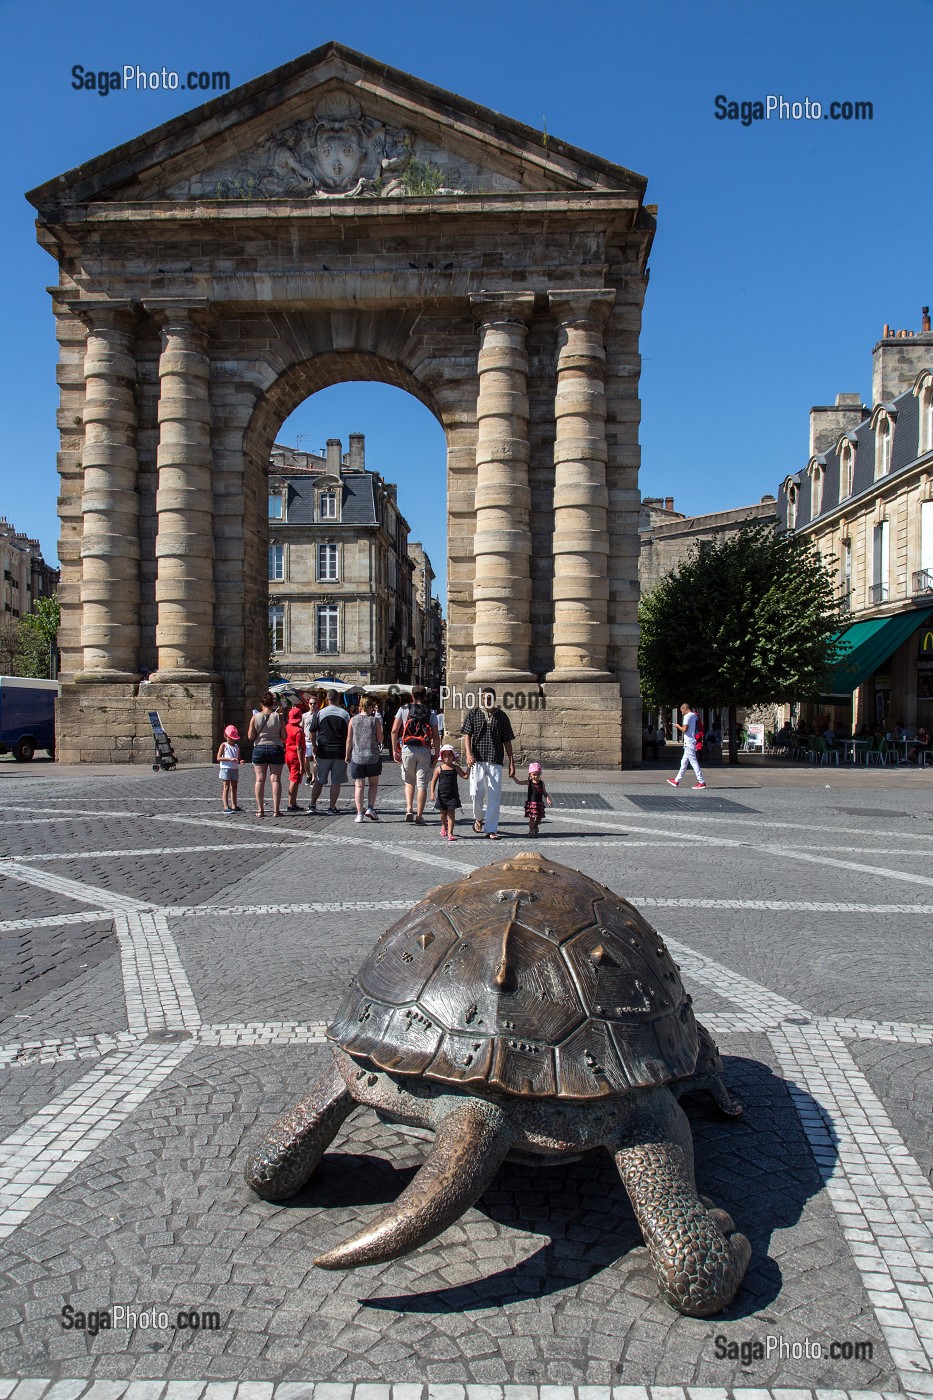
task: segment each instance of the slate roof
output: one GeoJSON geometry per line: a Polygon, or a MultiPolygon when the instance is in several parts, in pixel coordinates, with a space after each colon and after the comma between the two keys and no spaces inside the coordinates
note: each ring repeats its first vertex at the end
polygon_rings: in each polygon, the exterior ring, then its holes
{"type": "MultiPolygon", "coordinates": [[[[872,410],[855,429],[845,435],[855,443],[854,469],[852,491],[841,503],[839,498],[840,464],[835,444],[816,456],[825,462],[822,509],[817,517],[811,517],[810,475],[805,471],[789,475],[788,479],[798,486],[796,529],[800,529],[830,514],[845,503],[854,502],[880,484],[874,478],[876,433],[871,425],[872,410]]],[[[898,396],[887,407],[896,412],[890,470],[883,480],[886,484],[915,462],[919,454],[919,400],[911,389],[898,396]]],[[[781,528],[787,528],[787,505],[786,488],[782,482],[778,497],[777,511],[781,528]]]]}
{"type": "Polygon", "coordinates": [[[336,530],[350,526],[373,526],[378,523],[375,495],[375,474],[367,471],[357,472],[343,471],[341,475],[341,500],[338,520],[316,521],[314,511],[314,494],[320,484],[321,472],[295,472],[272,467],[269,475],[285,480],[288,492],[284,525],[307,525],[318,524],[336,530]]]}

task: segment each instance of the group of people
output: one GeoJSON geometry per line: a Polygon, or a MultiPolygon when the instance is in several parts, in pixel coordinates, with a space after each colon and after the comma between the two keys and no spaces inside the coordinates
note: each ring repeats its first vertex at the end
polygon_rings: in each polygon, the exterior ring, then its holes
{"type": "Polygon", "coordinates": [[[792,748],[813,738],[822,738],[829,748],[839,747],[841,741],[851,739],[860,744],[880,746],[881,742],[901,744],[906,741],[909,746],[900,761],[908,763],[918,763],[923,752],[931,748],[931,736],[926,727],[921,725],[915,735],[911,735],[901,719],[886,727],[878,721],[872,724],[864,723],[850,735],[836,728],[831,718],[827,717],[812,724],[801,718],[795,729],[788,721],[776,732],[774,742],[776,747],[792,748]]]}
{"type": "MultiPolygon", "coordinates": [[[[390,742],[392,757],[400,766],[405,795],[405,821],[424,827],[428,796],[440,814],[441,839],[455,841],[456,815],[462,806],[457,778],[468,779],[475,833],[497,841],[503,776],[506,759],[510,781],[527,785],[525,811],[531,836],[536,836],[551,800],[547,793],[540,762],[530,763],[527,778],[517,778],[512,747],[514,736],[508,716],[497,706],[495,692],[489,687],[481,693],[481,704],[468,713],[463,724],[464,767],[453,744],[441,741],[441,717],[428,703],[426,688],[415,685],[410,703],[401,706],[393,717],[390,742]]],[[[302,777],[311,787],[309,813],[317,813],[320,797],[327,788],[329,816],[339,815],[337,804],[348,773],[354,784],[357,823],[380,820],[376,807],[383,762],[384,724],[375,697],[364,697],[355,713],[349,714],[336,690],[328,690],[324,704],[315,701],[286,710],[272,691],[265,694],[250,719],[246,737],[252,744],[256,817],[264,817],[267,782],[271,790],[273,818],[282,813],[282,771],[288,769],[287,814],[303,811],[298,802],[302,777]]],[[[226,727],[217,755],[224,813],[242,812],[237,800],[239,769],[246,762],[240,753],[240,731],[232,724],[226,727]]]]}

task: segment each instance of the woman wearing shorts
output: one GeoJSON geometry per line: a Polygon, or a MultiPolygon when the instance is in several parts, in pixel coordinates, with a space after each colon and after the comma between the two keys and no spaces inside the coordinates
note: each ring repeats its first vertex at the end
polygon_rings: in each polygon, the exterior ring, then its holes
{"type": "Polygon", "coordinates": [[[356,822],[361,824],[366,816],[375,821],[379,820],[375,808],[379,779],[382,769],[381,751],[383,740],[383,729],[381,719],[376,715],[376,700],[367,696],[362,702],[360,711],[352,716],[348,725],[346,754],[350,775],[355,784],[356,822]],[[364,807],[364,788],[368,782],[368,800],[364,807]]]}
{"type": "Polygon", "coordinates": [[[260,700],[260,708],[251,718],[248,731],[248,738],[253,741],[252,761],[254,766],[257,817],[264,817],[265,786],[267,774],[271,782],[274,817],[279,817],[281,800],[281,774],[285,759],[285,724],[276,697],[268,691],[260,700]]]}

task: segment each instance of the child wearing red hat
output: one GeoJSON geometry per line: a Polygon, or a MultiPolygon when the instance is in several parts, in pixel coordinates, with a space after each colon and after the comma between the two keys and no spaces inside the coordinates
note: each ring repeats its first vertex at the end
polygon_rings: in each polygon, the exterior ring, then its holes
{"type": "Polygon", "coordinates": [[[224,731],[224,739],[219,746],[216,759],[219,764],[219,775],[222,785],[222,796],[223,810],[225,814],[237,812],[242,810],[237,804],[237,794],[239,767],[244,761],[240,756],[238,731],[235,725],[229,724],[224,731]]]}

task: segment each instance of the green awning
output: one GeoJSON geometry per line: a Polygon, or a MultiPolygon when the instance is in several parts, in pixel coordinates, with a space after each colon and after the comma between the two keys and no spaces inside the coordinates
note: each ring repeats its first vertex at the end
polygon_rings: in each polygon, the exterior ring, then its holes
{"type": "Polygon", "coordinates": [[[824,688],[826,696],[850,696],[853,691],[866,682],[912,633],[926,623],[933,613],[933,609],[915,609],[897,615],[854,623],[838,638],[843,654],[832,671],[829,681],[824,688]]]}

